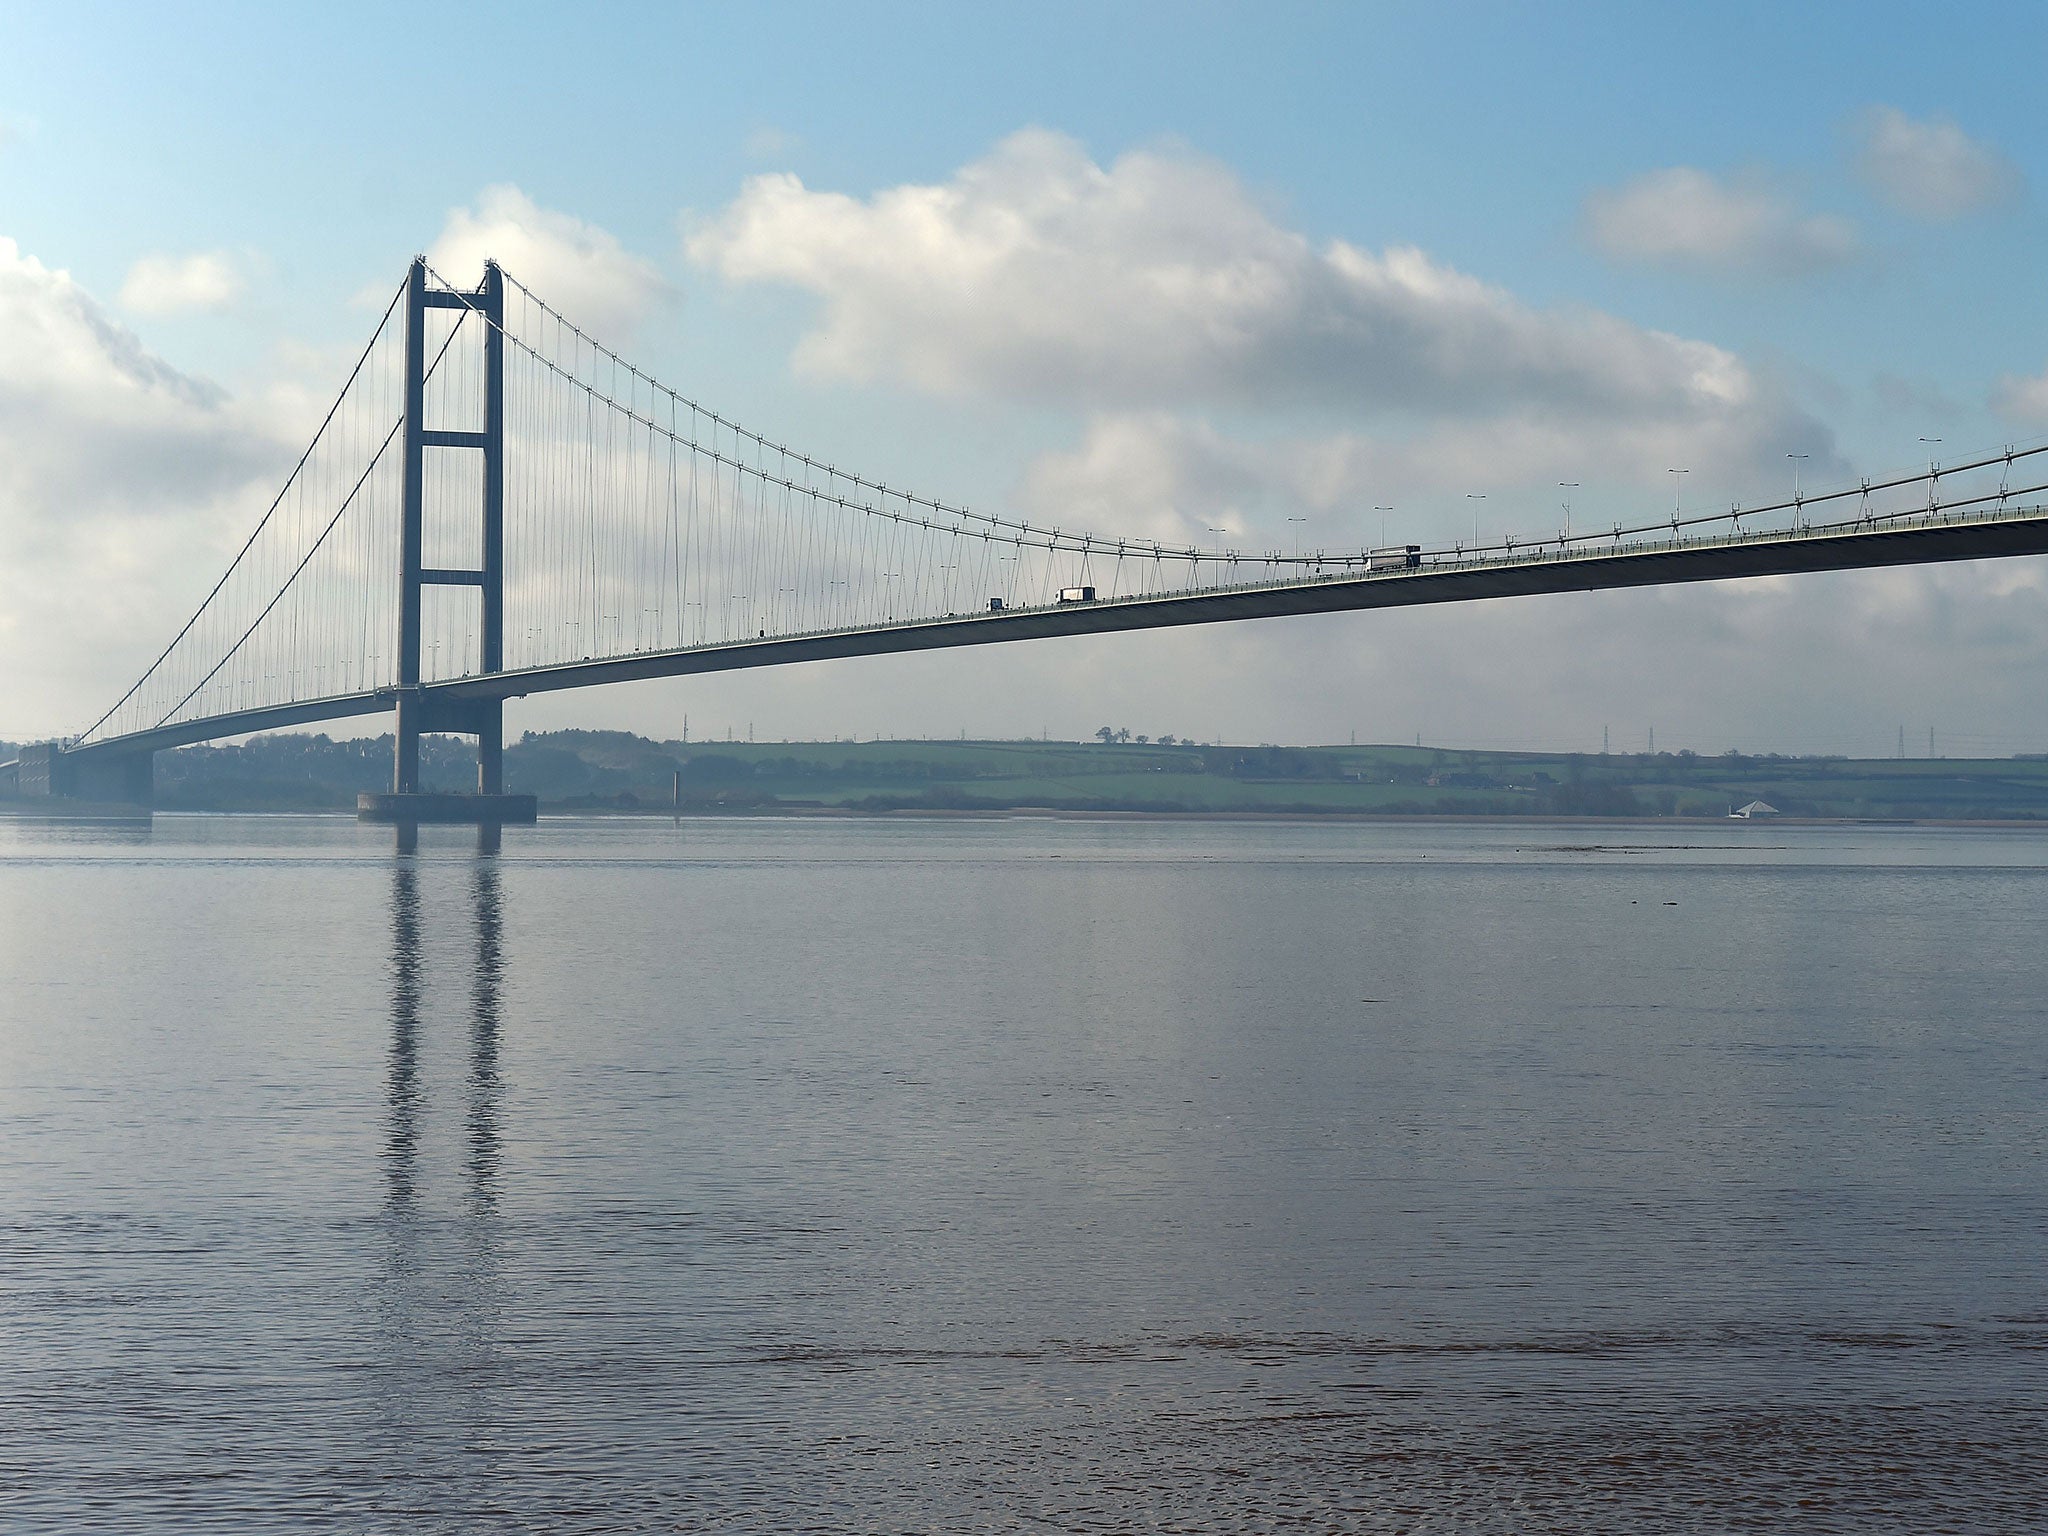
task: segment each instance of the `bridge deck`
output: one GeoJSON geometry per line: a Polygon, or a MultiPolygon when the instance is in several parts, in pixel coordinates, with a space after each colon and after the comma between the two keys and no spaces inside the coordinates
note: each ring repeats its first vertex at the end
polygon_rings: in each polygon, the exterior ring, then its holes
{"type": "MultiPolygon", "coordinates": [[[[2048,553],[2048,506],[1998,512],[1928,516],[1874,526],[1863,524],[1630,545],[1602,550],[1533,550],[1503,558],[1428,561],[1418,569],[1343,574],[945,617],[590,659],[543,668],[472,676],[424,685],[428,699],[456,704],[612,683],[825,660],[1128,630],[1537,595],[2048,553]]],[[[332,696],[177,722],[72,748],[73,753],[129,753],[388,711],[397,696],[384,690],[332,696]]]]}

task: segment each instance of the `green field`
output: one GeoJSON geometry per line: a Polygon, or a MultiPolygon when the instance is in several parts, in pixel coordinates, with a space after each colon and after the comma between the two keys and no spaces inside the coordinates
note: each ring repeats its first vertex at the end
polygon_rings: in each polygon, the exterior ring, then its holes
{"type": "MultiPolygon", "coordinates": [[[[1063,810],[1197,814],[1534,815],[1723,817],[1735,807],[1762,798],[1787,816],[1818,818],[2048,820],[2048,759],[1884,759],[1672,754],[1557,754],[1481,752],[1404,746],[1296,747],[1037,741],[914,741],[778,743],[662,743],[620,732],[566,731],[527,736],[506,751],[507,788],[537,794],[545,807],[633,812],[671,810],[680,771],[683,808],[693,813],[1063,810]]],[[[346,808],[359,790],[382,787],[389,772],[389,740],[333,742],[324,737],[275,736],[234,747],[202,747],[159,755],[157,803],[168,808],[223,809],[346,808]]],[[[432,738],[422,754],[428,787],[458,789],[473,783],[473,759],[466,742],[432,738]]]]}

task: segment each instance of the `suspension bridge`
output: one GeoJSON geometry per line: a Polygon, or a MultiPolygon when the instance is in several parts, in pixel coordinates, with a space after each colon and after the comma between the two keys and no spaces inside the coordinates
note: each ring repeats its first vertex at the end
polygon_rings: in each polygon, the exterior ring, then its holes
{"type": "Polygon", "coordinates": [[[456,286],[416,258],[310,444],[224,573],[132,686],[79,735],[24,750],[15,766],[21,794],[146,802],[154,751],[219,738],[388,712],[395,717],[392,793],[366,809],[392,817],[530,818],[532,801],[504,795],[501,753],[504,700],[560,689],[807,661],[1256,618],[2048,552],[2048,444],[1764,504],[1479,544],[1308,553],[1174,545],[1050,527],[955,506],[818,460],[747,429],[658,382],[583,331],[493,262],[476,289],[456,286]],[[419,736],[435,731],[478,739],[477,793],[455,806],[420,792],[419,736]]]}

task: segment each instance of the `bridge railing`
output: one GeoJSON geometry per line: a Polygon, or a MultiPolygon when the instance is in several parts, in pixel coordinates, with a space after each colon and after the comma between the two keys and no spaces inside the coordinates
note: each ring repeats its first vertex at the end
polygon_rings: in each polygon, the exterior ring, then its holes
{"type": "MultiPolygon", "coordinates": [[[[2048,515],[2048,504],[2013,504],[1977,511],[1948,509],[1771,530],[1745,529],[1723,533],[1681,533],[1668,538],[1613,541],[1594,547],[1557,548],[1555,541],[1516,547],[1512,552],[1419,552],[1415,567],[1364,570],[1353,564],[1309,574],[1268,575],[1130,592],[1107,592],[1079,604],[1060,601],[1006,605],[1000,609],[956,609],[870,624],[816,626],[680,646],[638,646],[610,655],[578,658],[585,663],[748,647],[761,641],[801,641],[894,630],[958,625],[961,621],[996,621],[1066,611],[1152,605],[1219,595],[1250,594],[1332,584],[1377,583],[1533,565],[1606,562],[1616,558],[1771,544],[1838,540],[1846,536],[2041,520],[2048,515]]],[[[1260,557],[1240,557],[1236,564],[1248,569],[1267,563],[1260,557]]],[[[1226,568],[1232,563],[1227,553],[1220,562],[1226,568]]]]}

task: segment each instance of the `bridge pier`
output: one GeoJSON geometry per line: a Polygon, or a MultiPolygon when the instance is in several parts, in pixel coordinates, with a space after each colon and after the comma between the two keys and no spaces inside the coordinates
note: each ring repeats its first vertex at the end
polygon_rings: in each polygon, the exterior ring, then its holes
{"type": "Polygon", "coordinates": [[[420,716],[423,712],[424,698],[417,693],[399,695],[396,705],[394,760],[392,795],[399,796],[418,794],[419,789],[420,739],[421,733],[420,716]]]}
{"type": "Polygon", "coordinates": [[[503,744],[502,701],[492,700],[479,707],[479,724],[477,738],[478,775],[477,792],[481,797],[503,796],[503,744]]]}
{"type": "Polygon", "coordinates": [[[22,800],[73,801],[125,808],[148,807],[153,799],[153,751],[65,751],[54,741],[26,745],[21,749],[15,773],[15,796],[22,800]]]}
{"type": "Polygon", "coordinates": [[[393,788],[389,793],[363,792],[358,799],[358,818],[367,821],[411,823],[532,824],[537,818],[536,796],[504,793],[502,766],[502,700],[449,701],[435,698],[416,688],[397,696],[398,721],[393,788]],[[421,734],[475,735],[478,743],[478,775],[475,793],[428,792],[421,789],[419,767],[421,734]]]}

